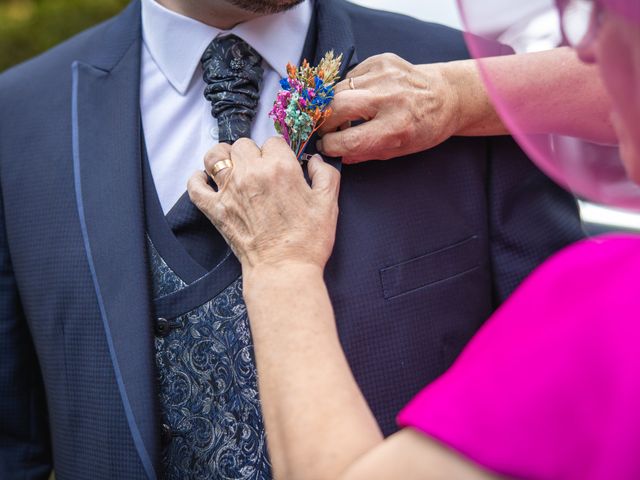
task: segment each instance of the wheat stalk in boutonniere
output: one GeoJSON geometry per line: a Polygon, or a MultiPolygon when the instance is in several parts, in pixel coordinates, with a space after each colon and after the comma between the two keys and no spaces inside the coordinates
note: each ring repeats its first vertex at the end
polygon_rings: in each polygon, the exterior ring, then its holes
{"type": "Polygon", "coordinates": [[[342,61],[342,55],[335,57],[334,51],[330,51],[326,54],[317,67],[311,67],[306,59],[298,69],[289,63],[287,67],[288,76],[280,81],[281,89],[269,115],[274,121],[276,131],[283,136],[299,159],[302,155],[308,142],[312,136],[322,125],[332,113],[330,106],[335,94],[335,86],[339,79],[339,73],[342,61]]]}

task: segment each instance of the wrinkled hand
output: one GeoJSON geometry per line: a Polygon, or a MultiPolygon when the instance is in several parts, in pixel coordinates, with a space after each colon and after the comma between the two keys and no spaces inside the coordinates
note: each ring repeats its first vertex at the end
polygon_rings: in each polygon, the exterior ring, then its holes
{"type": "Polygon", "coordinates": [[[209,219],[225,238],[242,264],[244,270],[262,266],[279,266],[285,264],[309,264],[323,269],[332,251],[335,239],[338,212],[339,172],[316,156],[307,165],[312,184],[311,188],[307,183],[295,155],[282,138],[275,137],[268,140],[261,149],[250,139],[239,139],[233,146],[220,144],[211,149],[205,156],[205,170],[212,173],[213,165],[220,160],[232,159],[233,167],[219,173],[214,179],[221,188],[217,192],[207,184],[207,173],[199,172],[193,175],[188,184],[188,190],[191,200],[209,219]]]}
{"type": "Polygon", "coordinates": [[[376,159],[383,160],[418,152],[436,146],[455,134],[458,128],[458,96],[447,80],[444,64],[421,65],[416,66],[392,54],[382,54],[368,59],[349,73],[346,80],[337,85],[335,98],[332,104],[333,114],[321,130],[323,136],[317,148],[324,154],[335,157],[343,157],[343,162],[349,164],[376,159]],[[363,120],[363,124],[351,127],[349,122],[363,120]],[[353,79],[355,89],[351,89],[349,79],[353,79]]]}

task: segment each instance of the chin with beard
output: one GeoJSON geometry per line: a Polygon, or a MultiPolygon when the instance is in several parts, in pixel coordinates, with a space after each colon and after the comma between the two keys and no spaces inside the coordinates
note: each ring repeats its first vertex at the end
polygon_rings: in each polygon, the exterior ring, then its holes
{"type": "Polygon", "coordinates": [[[285,11],[304,2],[304,0],[225,0],[230,4],[249,12],[265,15],[277,13],[285,11]]]}

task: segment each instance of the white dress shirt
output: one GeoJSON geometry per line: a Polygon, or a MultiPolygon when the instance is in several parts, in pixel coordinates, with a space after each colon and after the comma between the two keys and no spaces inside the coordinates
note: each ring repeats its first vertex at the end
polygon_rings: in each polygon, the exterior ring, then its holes
{"type": "Polygon", "coordinates": [[[229,31],[223,31],[172,11],[152,0],[142,0],[142,19],[143,45],[141,63],[141,110],[143,127],[151,171],[163,210],[166,214],[185,192],[188,179],[195,171],[203,169],[203,157],[207,150],[218,143],[218,126],[211,114],[211,105],[203,96],[205,88],[200,59],[209,43],[218,36],[232,33],[249,43],[263,58],[264,75],[259,105],[252,129],[252,139],[261,146],[267,138],[276,134],[272,121],[268,116],[279,89],[279,80],[286,75],[287,62],[295,64],[300,60],[312,14],[312,6],[309,0],[287,11],[258,18],[239,25],[229,31]]]}

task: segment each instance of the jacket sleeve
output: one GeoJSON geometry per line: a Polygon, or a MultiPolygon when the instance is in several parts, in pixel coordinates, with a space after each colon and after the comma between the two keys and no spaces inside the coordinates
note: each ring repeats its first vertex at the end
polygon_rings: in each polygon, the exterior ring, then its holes
{"type": "Polygon", "coordinates": [[[533,164],[512,138],[508,137],[487,138],[489,174],[488,196],[489,226],[494,289],[494,302],[496,307],[501,304],[532,271],[552,255],[566,246],[584,237],[577,201],[574,196],[557,185],[533,164]]]}
{"type": "Polygon", "coordinates": [[[51,469],[51,454],[46,403],[41,373],[25,317],[22,310],[9,252],[5,224],[4,207],[0,190],[0,480],[48,479],[51,469]]]}

